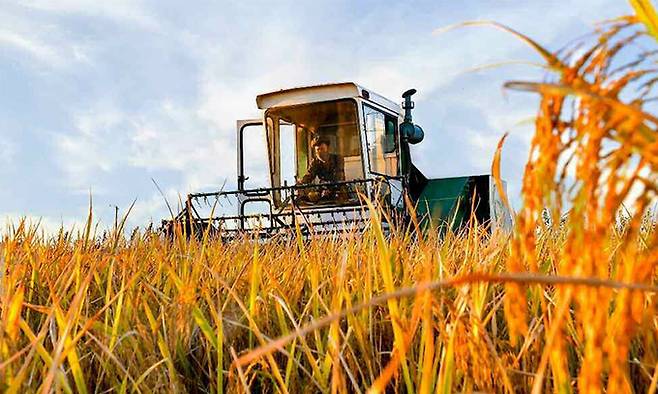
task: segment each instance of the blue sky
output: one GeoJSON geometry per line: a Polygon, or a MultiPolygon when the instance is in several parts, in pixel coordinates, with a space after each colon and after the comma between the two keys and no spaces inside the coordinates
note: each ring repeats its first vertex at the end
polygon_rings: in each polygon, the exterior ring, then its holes
{"type": "Polygon", "coordinates": [[[489,28],[464,28],[434,35],[436,29],[468,20],[495,20],[528,34],[552,50],[593,29],[595,22],[632,12],[627,2],[607,0],[557,1],[343,1],[285,2],[209,1],[187,2],[172,1],[0,0],[0,223],[25,216],[40,221],[46,230],[84,222],[91,190],[95,216],[104,227],[112,224],[115,205],[123,212],[136,198],[130,226],[143,225],[166,216],[166,205],[150,179],[155,179],[170,200],[191,191],[210,190],[235,183],[235,119],[257,117],[256,94],[287,87],[339,81],[354,81],[398,102],[404,89],[417,87],[415,121],[424,127],[427,139],[412,152],[420,168],[430,177],[488,173],[496,143],[505,131],[511,132],[504,150],[502,170],[515,206],[520,205],[519,186],[533,128],[525,122],[534,115],[537,99],[528,93],[504,92],[501,84],[510,79],[542,79],[544,71],[522,64],[484,71],[466,72],[481,65],[514,60],[540,61],[536,54],[511,36],[489,28]]]}

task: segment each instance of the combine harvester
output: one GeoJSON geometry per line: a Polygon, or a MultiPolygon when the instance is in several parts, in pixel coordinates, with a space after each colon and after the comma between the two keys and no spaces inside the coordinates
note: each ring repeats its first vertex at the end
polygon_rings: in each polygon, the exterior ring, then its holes
{"type": "Polygon", "coordinates": [[[411,97],[417,90],[412,89],[403,93],[404,102],[402,106],[354,83],[340,83],[289,89],[260,95],[255,99],[263,118],[237,121],[237,190],[188,194],[180,213],[170,220],[163,220],[163,231],[172,235],[178,225],[187,235],[207,231],[226,239],[246,232],[262,238],[299,231],[305,236],[347,230],[365,229],[369,216],[369,210],[364,198],[374,201],[394,217],[409,220],[413,209],[424,229],[459,228],[473,219],[491,226],[511,227],[511,218],[501,201],[492,177],[484,175],[429,179],[413,164],[409,145],[420,143],[424,137],[423,128],[413,123],[411,111],[414,107],[411,97]],[[257,161],[259,154],[268,158],[259,171],[267,177],[266,186],[249,184],[250,177],[259,176],[246,172],[257,161]],[[263,152],[253,152],[259,145],[263,152]]]}

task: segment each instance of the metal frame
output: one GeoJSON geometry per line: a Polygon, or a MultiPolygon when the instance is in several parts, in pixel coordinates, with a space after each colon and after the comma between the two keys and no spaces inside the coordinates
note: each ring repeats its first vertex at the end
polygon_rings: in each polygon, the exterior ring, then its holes
{"type": "Polygon", "coordinates": [[[226,239],[234,238],[242,233],[249,233],[262,239],[280,234],[290,234],[298,227],[303,235],[318,234],[350,229],[362,230],[369,216],[365,205],[359,202],[340,205],[301,205],[296,196],[299,190],[311,189],[321,187],[354,187],[356,192],[360,185],[368,194],[375,179],[358,180],[306,185],[285,186],[244,190],[192,193],[187,196],[185,207],[172,221],[163,221],[163,227],[171,232],[175,223],[179,223],[191,233],[207,230],[226,239]],[[238,215],[202,216],[195,206],[202,200],[228,198],[233,197],[238,200],[238,215]],[[273,210],[272,192],[284,192],[291,196],[290,204],[277,210],[273,210]],[[269,213],[245,214],[245,205],[252,202],[266,202],[269,206],[269,213]],[[257,225],[249,223],[254,221],[257,225]]]}
{"type": "MultiPolygon", "coordinates": [[[[264,127],[263,121],[260,119],[250,119],[248,120],[240,120],[236,121],[237,127],[237,186],[238,190],[244,190],[244,184],[247,178],[244,173],[244,157],[243,140],[244,142],[243,133],[245,128],[249,126],[254,126],[259,125],[264,127]]],[[[265,132],[266,144],[267,142],[267,129],[265,128],[265,132]]],[[[269,154],[269,148],[268,150],[268,156],[269,154]]]]}

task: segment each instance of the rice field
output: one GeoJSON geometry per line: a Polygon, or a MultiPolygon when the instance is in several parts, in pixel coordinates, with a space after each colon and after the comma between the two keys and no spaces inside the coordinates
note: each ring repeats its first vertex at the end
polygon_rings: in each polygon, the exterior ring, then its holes
{"type": "MultiPolygon", "coordinates": [[[[306,240],[296,237],[263,243],[245,238],[229,244],[203,236],[166,238],[147,229],[126,236],[120,222],[112,233],[95,234],[91,214],[85,230],[48,235],[24,222],[7,226],[0,245],[0,392],[282,392],[286,393],[349,392],[451,393],[456,392],[655,393],[658,385],[658,312],[656,308],[658,243],[654,205],[658,191],[658,125],[651,96],[658,76],[656,68],[658,17],[648,1],[631,1],[637,14],[602,23],[594,33],[555,52],[544,48],[528,37],[501,25],[489,24],[518,36],[544,58],[548,75],[544,81],[509,81],[507,87],[540,95],[534,135],[523,181],[523,207],[516,215],[513,233],[489,232],[486,225],[474,224],[457,232],[418,234],[413,223],[383,235],[377,210],[367,231],[306,240]]],[[[499,164],[504,151],[504,137],[493,157],[492,172],[500,180],[499,164]]]]}

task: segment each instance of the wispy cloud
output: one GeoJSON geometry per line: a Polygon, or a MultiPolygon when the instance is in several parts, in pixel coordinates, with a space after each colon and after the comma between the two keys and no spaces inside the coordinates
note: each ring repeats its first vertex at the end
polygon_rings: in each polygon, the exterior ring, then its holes
{"type": "Polygon", "coordinates": [[[2,225],[0,228],[0,234],[6,233],[11,227],[15,228],[22,222],[27,226],[31,228],[37,228],[42,232],[46,234],[55,234],[61,230],[71,232],[84,230],[85,222],[84,218],[78,218],[52,215],[38,216],[24,214],[26,213],[11,212],[0,213],[0,222],[2,225]]]}
{"type": "MultiPolygon", "coordinates": [[[[55,153],[59,164],[67,176],[67,184],[74,189],[84,191],[89,190],[91,180],[97,175],[97,171],[107,172],[112,170],[118,162],[125,160],[121,147],[121,141],[125,139],[123,135],[126,124],[125,114],[110,105],[102,105],[93,109],[73,115],[74,130],[70,132],[61,132],[53,133],[55,153]]],[[[96,192],[102,192],[102,189],[96,188],[96,192]]]]}
{"type": "Polygon", "coordinates": [[[55,1],[43,0],[19,0],[18,4],[29,9],[57,14],[74,14],[113,20],[120,23],[127,23],[136,25],[143,28],[156,29],[159,25],[156,18],[147,11],[143,1],[137,0],[119,0],[107,1],[85,0],[59,0],[55,1]]]}
{"type": "Polygon", "coordinates": [[[62,54],[57,51],[53,46],[48,45],[36,38],[23,35],[13,31],[9,31],[0,29],[0,45],[12,47],[27,53],[41,62],[56,66],[62,65],[66,62],[62,54]]]}

